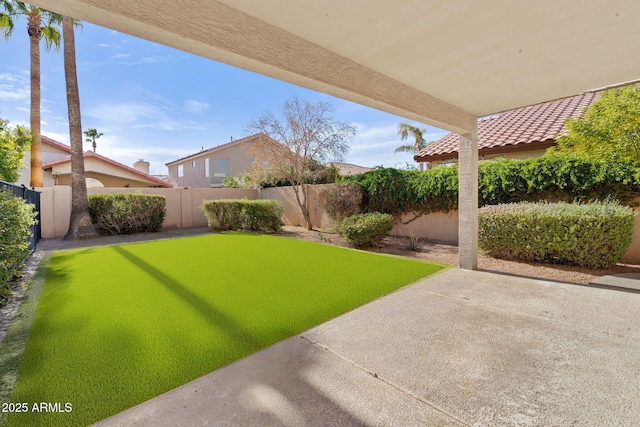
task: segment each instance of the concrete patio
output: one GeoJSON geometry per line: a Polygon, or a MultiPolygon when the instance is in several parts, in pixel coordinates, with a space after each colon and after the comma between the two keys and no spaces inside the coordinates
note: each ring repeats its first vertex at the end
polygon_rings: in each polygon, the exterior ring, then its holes
{"type": "Polygon", "coordinates": [[[101,422],[99,426],[162,425],[403,425],[516,425],[520,426],[557,425],[605,426],[640,425],[640,371],[636,356],[640,353],[640,293],[505,276],[484,272],[451,269],[358,309],[101,422]]]}

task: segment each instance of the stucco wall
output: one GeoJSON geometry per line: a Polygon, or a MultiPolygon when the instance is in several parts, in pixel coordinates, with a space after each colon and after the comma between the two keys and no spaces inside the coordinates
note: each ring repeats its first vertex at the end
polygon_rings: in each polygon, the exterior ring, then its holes
{"type": "MultiPolygon", "coordinates": [[[[229,199],[277,199],[283,204],[284,210],[283,220],[286,225],[305,226],[304,222],[291,187],[279,187],[259,190],[247,189],[215,188],[202,189],[164,188],[131,189],[123,188],[93,188],[88,190],[89,194],[115,192],[131,192],[140,191],[150,194],[161,194],[165,196],[167,213],[163,226],[167,228],[185,228],[206,226],[207,222],[200,208],[204,200],[229,199]]],[[[452,244],[458,244],[458,211],[454,211],[447,213],[435,213],[422,216],[406,224],[414,215],[406,213],[394,227],[391,234],[398,236],[409,236],[412,232],[416,237],[434,240],[452,244]]],[[[67,186],[57,186],[36,189],[41,192],[42,238],[62,238],[68,229],[71,207],[71,188],[67,186]]],[[[321,192],[331,184],[307,186],[309,193],[309,208],[312,224],[318,228],[328,228],[335,226],[324,212],[319,201],[321,192]]],[[[633,240],[623,259],[624,262],[640,263],[640,214],[636,216],[633,240]]]]}
{"type": "Polygon", "coordinates": [[[266,188],[261,190],[258,197],[262,199],[271,199],[280,201],[284,208],[283,222],[287,225],[304,226],[305,222],[296,200],[293,187],[278,187],[274,188],[266,188]]]}
{"type": "Polygon", "coordinates": [[[406,214],[401,217],[399,222],[394,225],[391,234],[397,236],[408,236],[412,233],[417,237],[454,244],[458,244],[458,212],[454,211],[447,213],[434,213],[421,216],[415,219],[415,214],[406,214]]]}
{"type": "MultiPolygon", "coordinates": [[[[402,224],[415,216],[413,215],[404,215],[401,219],[401,223],[393,227],[392,235],[409,236],[411,231],[417,237],[435,240],[458,245],[458,211],[453,211],[449,213],[434,213],[420,217],[408,224],[402,224]]],[[[631,244],[622,259],[622,261],[635,264],[640,263],[640,211],[635,218],[634,232],[631,244]]]]}
{"type": "MultiPolygon", "coordinates": [[[[266,188],[259,191],[258,198],[265,199],[272,199],[280,201],[283,205],[284,209],[283,221],[287,225],[306,226],[302,213],[296,199],[293,187],[284,187],[266,188]]],[[[308,193],[307,207],[309,211],[311,223],[314,227],[321,228],[327,228],[334,225],[331,220],[322,208],[320,200],[321,194],[327,188],[333,184],[323,184],[321,185],[305,185],[308,193]]]]}
{"type": "MultiPolygon", "coordinates": [[[[163,228],[185,228],[198,227],[207,225],[206,219],[200,208],[204,200],[213,200],[227,198],[240,198],[255,199],[257,194],[256,190],[248,189],[213,188],[205,189],[155,188],[135,189],[131,188],[92,188],[87,191],[91,194],[118,192],[122,193],[139,191],[148,194],[160,194],[166,197],[166,216],[163,224],[163,228]]],[[[51,187],[37,188],[41,193],[41,210],[42,238],[62,238],[68,230],[71,208],[71,186],[55,186],[51,187]]]]}

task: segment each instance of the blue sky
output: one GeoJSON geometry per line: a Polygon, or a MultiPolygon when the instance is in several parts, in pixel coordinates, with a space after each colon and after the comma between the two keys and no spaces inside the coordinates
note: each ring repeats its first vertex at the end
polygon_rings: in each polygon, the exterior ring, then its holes
{"type": "MultiPolygon", "coordinates": [[[[334,118],[355,125],[357,132],[345,161],[364,166],[405,167],[407,161],[414,164],[411,154],[394,154],[394,149],[401,144],[396,128],[403,118],[273,79],[87,23],[83,23],[83,28],[76,31],[76,47],[83,130],[94,128],[105,134],[97,142],[97,153],[131,166],[138,158],[151,162],[151,174],[167,174],[165,163],[198,151],[203,147],[209,148],[246,135],[245,127],[264,111],[275,111],[294,96],[309,101],[327,101],[335,107],[334,118]]],[[[29,47],[24,20],[18,22],[10,41],[0,41],[0,116],[13,124],[29,124],[29,47]]],[[[42,71],[42,134],[67,144],[69,140],[62,51],[47,53],[42,43],[41,67],[42,71]]],[[[417,123],[420,128],[427,128],[426,141],[434,141],[445,135],[446,131],[417,123]]]]}

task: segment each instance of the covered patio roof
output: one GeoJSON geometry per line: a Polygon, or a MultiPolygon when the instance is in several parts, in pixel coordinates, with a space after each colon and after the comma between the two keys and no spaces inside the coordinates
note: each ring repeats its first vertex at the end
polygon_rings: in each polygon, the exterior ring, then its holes
{"type": "Polygon", "coordinates": [[[468,130],[478,117],[640,79],[640,3],[632,1],[547,0],[524,2],[486,0],[460,1],[423,0],[348,2],[341,0],[221,0],[162,1],[150,0],[33,0],[37,5],[103,26],[219,61],[334,95],[459,133],[468,130]]]}
{"type": "Polygon", "coordinates": [[[462,134],[460,156],[460,256],[470,259],[465,265],[474,268],[477,192],[477,118],[483,116],[640,79],[640,1],[567,0],[509,1],[481,0],[444,1],[440,0],[368,1],[318,0],[181,0],[32,0],[36,5],[83,20],[395,114],[462,134]]]}

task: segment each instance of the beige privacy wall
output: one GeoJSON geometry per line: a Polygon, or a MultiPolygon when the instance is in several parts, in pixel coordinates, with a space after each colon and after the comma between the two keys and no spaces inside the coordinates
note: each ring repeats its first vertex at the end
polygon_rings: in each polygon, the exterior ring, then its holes
{"type": "MultiPolygon", "coordinates": [[[[89,189],[89,194],[115,192],[132,192],[139,191],[150,194],[163,194],[166,198],[166,215],[163,227],[168,228],[180,228],[203,227],[208,224],[200,208],[204,200],[229,199],[277,199],[283,204],[284,210],[283,220],[286,225],[305,226],[304,220],[298,206],[292,187],[278,187],[258,190],[250,189],[210,188],[155,188],[139,189],[117,188],[97,188],[89,189]]],[[[391,235],[398,236],[409,236],[412,232],[416,237],[430,239],[452,244],[458,244],[458,211],[453,211],[448,213],[435,213],[422,216],[410,222],[416,216],[411,214],[404,215],[392,230],[391,235]]],[[[38,188],[41,193],[42,238],[62,238],[68,229],[71,207],[71,188],[67,186],[38,188]]],[[[313,227],[326,229],[336,226],[324,212],[320,201],[321,193],[332,184],[308,185],[308,206],[313,227]]],[[[636,216],[633,240],[623,259],[625,262],[640,263],[640,215],[636,216]]]]}
{"type": "MultiPolygon", "coordinates": [[[[190,188],[186,189],[180,188],[89,188],[88,194],[119,192],[141,192],[147,194],[160,194],[166,197],[166,216],[163,224],[163,228],[181,228],[202,227],[207,225],[206,219],[200,208],[204,200],[229,199],[238,199],[242,198],[257,199],[257,191],[252,189],[211,188],[207,189],[190,188]]],[[[42,238],[62,238],[68,230],[71,208],[71,187],[67,186],[42,187],[37,190],[41,193],[41,212],[42,238]]]]}

